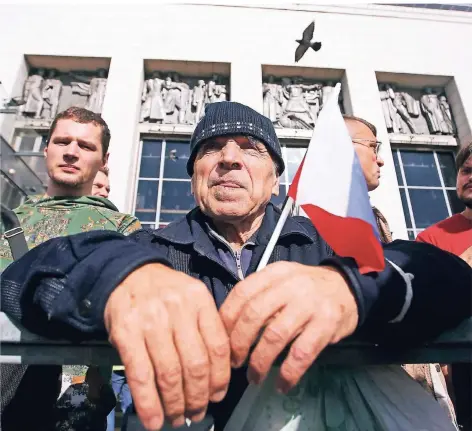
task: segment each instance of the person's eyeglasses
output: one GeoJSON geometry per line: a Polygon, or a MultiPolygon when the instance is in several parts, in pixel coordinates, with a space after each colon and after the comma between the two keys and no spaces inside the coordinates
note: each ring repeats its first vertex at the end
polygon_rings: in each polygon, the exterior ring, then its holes
{"type": "Polygon", "coordinates": [[[355,138],[357,139],[352,139],[352,142],[356,144],[363,145],[363,146],[371,148],[374,152],[375,155],[378,156],[382,142],[375,140],[365,139],[355,138]]]}

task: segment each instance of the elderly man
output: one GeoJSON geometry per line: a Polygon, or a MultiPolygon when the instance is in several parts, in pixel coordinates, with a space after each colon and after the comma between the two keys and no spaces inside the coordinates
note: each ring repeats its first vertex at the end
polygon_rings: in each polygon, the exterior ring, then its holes
{"type": "Polygon", "coordinates": [[[2,278],[2,309],[35,331],[51,336],[108,338],[117,349],[123,362],[137,412],[146,428],[159,429],[165,419],[174,426],[182,425],[186,418],[200,422],[208,410],[214,416],[216,430],[222,430],[249,382],[262,382],[281,351],[290,347],[279,371],[278,389],[284,393],[293,388],[323,349],[360,329],[372,340],[410,342],[431,336],[458,323],[470,314],[471,271],[464,261],[429,245],[399,241],[384,247],[389,262],[382,273],[360,274],[351,258],[336,257],[308,219],[296,216],[287,220],[267,267],[254,273],[281,212],[269,203],[272,194],[278,194],[279,176],[284,169],[280,145],[270,120],[244,105],[232,101],[209,104],[192,137],[187,170],[192,179],[192,189],[198,206],[177,222],[155,231],[140,231],[127,238],[115,232],[91,232],[52,240],[29,252],[5,271],[2,278]],[[403,271],[415,275],[412,287],[402,278],[403,271]],[[448,296],[442,295],[447,284],[448,296]]]}

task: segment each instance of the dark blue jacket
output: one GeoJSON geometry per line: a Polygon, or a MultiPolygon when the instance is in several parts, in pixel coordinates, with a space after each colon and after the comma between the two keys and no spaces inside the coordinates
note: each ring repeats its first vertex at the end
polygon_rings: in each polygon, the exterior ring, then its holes
{"type": "MultiPolygon", "coordinates": [[[[141,230],[127,237],[115,232],[99,231],[52,239],[35,248],[4,271],[1,282],[1,309],[33,331],[51,338],[59,337],[80,338],[89,337],[106,339],[103,317],[104,307],[111,292],[128,274],[141,265],[152,262],[161,262],[201,280],[208,287],[219,307],[238,280],[233,273],[223,266],[207,233],[207,219],[199,209],[194,209],[186,217],[159,230],[141,230]]],[[[273,253],[270,262],[285,260],[311,265],[334,265],[343,272],[356,298],[359,310],[359,332],[372,341],[385,343],[422,341],[456,325],[471,314],[472,287],[472,272],[469,266],[457,257],[427,244],[399,241],[384,246],[385,257],[406,272],[413,274],[413,298],[404,319],[397,323],[389,323],[403,308],[406,295],[406,283],[398,271],[388,262],[384,272],[361,275],[352,259],[336,257],[308,219],[301,217],[294,217],[287,220],[273,253]]],[[[244,370],[238,370],[233,376],[228,394],[223,403],[209,407],[217,422],[217,430],[222,428],[246,386],[244,370]]],[[[281,212],[269,203],[262,225],[257,234],[252,258],[247,274],[254,272],[281,212]]]]}

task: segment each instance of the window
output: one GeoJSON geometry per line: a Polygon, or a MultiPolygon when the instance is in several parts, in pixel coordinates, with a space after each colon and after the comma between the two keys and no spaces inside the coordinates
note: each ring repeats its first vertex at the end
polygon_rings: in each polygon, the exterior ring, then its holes
{"type": "Polygon", "coordinates": [[[300,164],[306,152],[306,147],[292,146],[282,143],[282,154],[285,165],[285,170],[280,179],[280,183],[279,196],[272,196],[271,202],[275,205],[281,208],[283,204],[289,188],[300,164]]]}
{"type": "MultiPolygon", "coordinates": [[[[135,214],[142,224],[153,228],[165,225],[180,218],[197,205],[191,192],[190,181],[186,169],[186,165],[189,158],[189,145],[188,141],[146,139],[142,141],[139,173],[136,197],[135,214]]],[[[282,145],[282,154],[287,168],[280,178],[280,191],[279,196],[273,196],[271,202],[281,208],[292,180],[306,151],[306,147],[282,145]]]]}
{"type": "Polygon", "coordinates": [[[25,199],[26,195],[22,190],[1,171],[0,172],[0,192],[1,200],[2,204],[11,209],[15,208],[21,205],[25,199]]]}
{"type": "Polygon", "coordinates": [[[454,214],[462,211],[464,207],[457,197],[455,188],[456,178],[456,173],[454,161],[454,153],[449,151],[422,151],[395,149],[393,155],[396,173],[399,186],[409,239],[414,240],[419,232],[432,225],[454,214]]]}
{"type": "Polygon", "coordinates": [[[45,134],[40,134],[34,131],[22,131],[18,132],[14,141],[15,145],[14,146],[18,155],[40,179],[44,185],[48,183],[48,177],[46,164],[43,151],[46,145],[47,135],[45,134]]]}
{"type": "Polygon", "coordinates": [[[186,164],[189,157],[189,141],[157,140],[143,140],[142,143],[139,174],[135,210],[135,216],[145,225],[152,227],[164,225],[181,217],[195,206],[195,201],[191,192],[190,180],[186,171],[186,164]]]}

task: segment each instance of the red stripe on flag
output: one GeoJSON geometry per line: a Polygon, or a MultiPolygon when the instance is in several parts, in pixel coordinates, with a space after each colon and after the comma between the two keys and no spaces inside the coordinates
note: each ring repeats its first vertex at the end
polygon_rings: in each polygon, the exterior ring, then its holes
{"type": "Polygon", "coordinates": [[[371,225],[367,222],[357,218],[336,216],[312,204],[306,204],[301,206],[325,241],[329,244],[337,255],[344,257],[350,257],[354,258],[359,268],[361,274],[372,272],[379,272],[384,270],[385,264],[382,246],[377,238],[371,225]]]}

